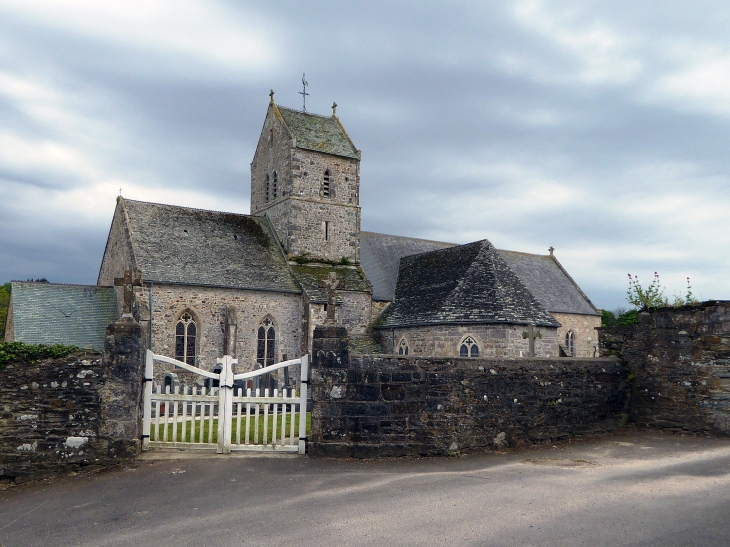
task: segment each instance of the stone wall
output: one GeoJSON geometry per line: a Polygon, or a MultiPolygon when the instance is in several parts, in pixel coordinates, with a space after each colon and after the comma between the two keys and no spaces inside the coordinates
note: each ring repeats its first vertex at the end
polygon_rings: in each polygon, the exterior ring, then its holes
{"type": "Polygon", "coordinates": [[[455,454],[462,451],[518,447],[564,439],[577,435],[603,432],[620,426],[625,418],[628,390],[626,370],[617,359],[485,359],[431,358],[367,355],[348,355],[346,330],[336,327],[317,327],[313,346],[312,397],[314,401],[309,451],[314,455],[365,457],[383,456],[455,454]]]}
{"type": "Polygon", "coordinates": [[[140,325],[132,321],[111,323],[108,330],[104,357],[95,353],[80,353],[64,358],[43,360],[34,363],[10,362],[0,372],[0,480],[13,480],[20,482],[82,467],[113,465],[122,460],[136,457],[140,448],[140,402],[142,382],[140,360],[144,350],[144,338],[140,325]]]}
{"type": "Polygon", "coordinates": [[[566,333],[571,329],[574,334],[574,349],[575,353],[574,357],[583,358],[589,358],[597,356],[598,336],[596,329],[601,326],[601,317],[588,315],[559,313],[551,312],[551,314],[562,325],[557,332],[557,340],[559,344],[565,346],[566,342],[566,333]]]}
{"type": "MultiPolygon", "coordinates": [[[[200,349],[198,366],[210,371],[224,353],[225,307],[235,308],[237,317],[236,349],[235,356],[238,360],[235,372],[245,372],[253,370],[255,364],[259,325],[267,317],[271,317],[276,329],[276,362],[280,361],[285,353],[290,358],[300,357],[305,350],[302,338],[303,308],[301,295],[296,294],[189,286],[155,284],[153,288],[152,337],[152,350],[156,353],[175,358],[175,325],[184,312],[189,311],[195,319],[198,334],[197,343],[200,349]]],[[[148,290],[139,288],[137,292],[137,301],[144,310],[148,305],[148,290]]]]}
{"type": "Polygon", "coordinates": [[[599,329],[600,347],[602,354],[620,356],[629,371],[631,383],[630,419],[639,424],[657,428],[701,433],[730,434],[730,302],[711,302],[676,309],[668,308],[639,313],[639,325],[599,329]]]}
{"type": "MultiPolygon", "coordinates": [[[[444,357],[458,357],[461,342],[467,336],[471,336],[479,345],[480,357],[495,358],[516,358],[529,356],[529,340],[522,335],[527,331],[527,327],[522,325],[493,325],[475,324],[473,325],[440,325],[387,329],[382,329],[382,336],[388,338],[390,343],[395,345],[390,348],[393,353],[397,353],[401,340],[405,338],[409,348],[409,355],[444,357]]],[[[535,339],[535,356],[540,357],[554,357],[558,355],[558,347],[555,328],[540,327],[541,338],[535,339]]]]}

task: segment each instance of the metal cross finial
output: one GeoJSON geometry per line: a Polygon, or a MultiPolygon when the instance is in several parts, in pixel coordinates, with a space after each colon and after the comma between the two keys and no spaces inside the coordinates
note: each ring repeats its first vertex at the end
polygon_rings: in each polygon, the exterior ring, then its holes
{"type": "Polygon", "coordinates": [[[270,102],[274,103],[274,93],[273,89],[271,90],[270,91],[270,102]]]}
{"type": "Polygon", "coordinates": [[[552,256],[555,249],[553,248],[555,247],[550,246],[549,251],[550,256],[552,256]]]}
{"type": "Polygon", "coordinates": [[[308,83],[305,78],[305,73],[303,73],[302,81],[303,87],[303,91],[298,93],[303,95],[303,112],[306,112],[306,96],[310,95],[306,92],[306,88],[308,85],[308,83]]]}
{"type": "Polygon", "coordinates": [[[337,103],[335,102],[333,102],[332,109],[332,115],[335,116],[336,114],[337,103]]]}
{"type": "Polygon", "coordinates": [[[122,196],[122,187],[120,186],[119,192],[119,196],[122,196]]]}

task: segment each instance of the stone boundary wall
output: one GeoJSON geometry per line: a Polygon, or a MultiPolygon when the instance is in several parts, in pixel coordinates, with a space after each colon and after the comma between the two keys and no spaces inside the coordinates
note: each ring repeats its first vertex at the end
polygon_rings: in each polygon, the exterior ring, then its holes
{"type": "Polygon", "coordinates": [[[628,370],[631,388],[630,419],[640,425],[677,431],[726,435],[730,434],[730,302],[711,301],[681,308],[666,308],[638,313],[639,325],[598,329],[601,354],[621,357],[628,370]]]}
{"type": "Polygon", "coordinates": [[[309,451],[311,455],[360,457],[455,454],[464,451],[520,447],[615,429],[625,423],[628,391],[627,373],[617,359],[486,359],[432,358],[371,355],[348,355],[346,330],[336,327],[317,327],[315,335],[311,383],[313,406],[309,451]]]}
{"type": "Polygon", "coordinates": [[[13,480],[17,482],[39,478],[59,472],[113,465],[124,459],[134,458],[139,454],[141,428],[139,407],[142,383],[142,370],[139,359],[144,352],[142,331],[138,323],[121,321],[109,325],[104,356],[97,353],[80,353],[59,359],[46,359],[32,364],[15,362],[8,363],[0,372],[0,480],[13,480]]]}

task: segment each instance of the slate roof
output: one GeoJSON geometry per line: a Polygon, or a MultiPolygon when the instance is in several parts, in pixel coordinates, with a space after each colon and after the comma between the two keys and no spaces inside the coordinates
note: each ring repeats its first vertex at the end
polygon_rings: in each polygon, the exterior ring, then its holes
{"type": "MultiPolygon", "coordinates": [[[[319,287],[320,280],[327,280],[331,272],[335,272],[339,281],[343,282],[344,287],[337,290],[368,292],[372,292],[372,286],[361,269],[355,266],[313,264],[291,265],[292,271],[311,301],[325,304],[328,300],[328,292],[326,288],[319,287]]],[[[341,297],[337,300],[341,302],[341,297]]]]}
{"type": "Polygon", "coordinates": [[[512,251],[498,250],[500,255],[534,296],[551,312],[593,315],[600,315],[597,309],[569,275],[562,267],[554,256],[531,254],[512,251]]]}
{"type": "Polygon", "coordinates": [[[393,301],[400,259],[406,256],[456,246],[454,244],[407,237],[368,232],[360,232],[360,264],[373,287],[373,299],[380,301],[393,301]]]}
{"type": "MultiPolygon", "coordinates": [[[[566,271],[562,267],[554,256],[532,254],[510,251],[498,250],[501,256],[528,289],[546,309],[552,312],[594,315],[599,315],[598,311],[566,271]]],[[[383,301],[393,301],[398,274],[399,262],[402,257],[455,246],[456,244],[369,232],[361,232],[361,265],[373,287],[373,299],[383,301]]]]}
{"type": "Polygon", "coordinates": [[[394,303],[385,310],[375,328],[399,327],[435,324],[485,323],[490,324],[530,324],[546,327],[561,326],[529,291],[488,240],[476,242],[401,258],[394,303]]]}
{"type": "Polygon", "coordinates": [[[329,117],[295,110],[280,106],[274,105],[290,134],[295,140],[296,147],[359,160],[360,155],[339,121],[335,116],[329,117]]]}
{"type": "Polygon", "coordinates": [[[144,281],[149,282],[302,293],[290,271],[270,226],[264,218],[232,213],[212,211],[122,199],[123,208],[126,212],[133,251],[144,281]]]}
{"type": "Polygon", "coordinates": [[[60,344],[77,346],[81,348],[91,347],[98,352],[103,351],[107,324],[120,318],[114,289],[110,287],[23,282],[11,282],[11,298],[14,341],[36,344],[60,344]]]}

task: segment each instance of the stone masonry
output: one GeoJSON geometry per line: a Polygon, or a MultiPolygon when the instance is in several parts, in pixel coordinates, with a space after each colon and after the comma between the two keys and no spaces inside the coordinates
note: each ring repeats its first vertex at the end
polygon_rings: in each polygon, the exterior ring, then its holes
{"type": "Polygon", "coordinates": [[[571,329],[574,334],[574,343],[575,353],[574,357],[581,358],[589,358],[597,356],[598,336],[596,329],[601,326],[601,317],[588,315],[551,312],[553,316],[562,325],[557,332],[557,342],[561,345],[565,346],[566,340],[566,333],[571,329]]]}
{"type": "Polygon", "coordinates": [[[709,302],[677,309],[665,308],[639,313],[639,325],[599,329],[601,354],[621,357],[628,370],[631,388],[630,416],[632,421],[647,426],[673,430],[730,435],[730,302],[709,302]]]}
{"type": "MultiPolygon", "coordinates": [[[[473,325],[438,325],[403,328],[385,329],[381,334],[390,337],[388,345],[393,353],[397,353],[401,339],[407,340],[410,355],[448,357],[459,355],[459,346],[466,336],[470,336],[477,342],[480,352],[480,357],[493,358],[516,358],[529,356],[529,340],[524,337],[528,326],[516,325],[492,325],[477,324],[473,325]]],[[[541,327],[538,330],[543,337],[535,339],[535,356],[540,357],[557,357],[558,353],[555,328],[541,327]]]]}
{"type": "Polygon", "coordinates": [[[628,390],[626,370],[617,359],[487,359],[429,358],[348,354],[346,330],[335,327],[318,327],[315,332],[311,389],[314,402],[309,450],[312,455],[363,457],[417,455],[446,455],[472,450],[520,447],[615,429],[625,422],[628,390]]]}

